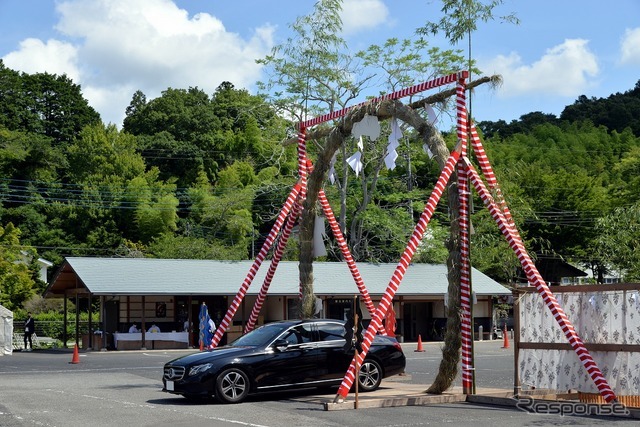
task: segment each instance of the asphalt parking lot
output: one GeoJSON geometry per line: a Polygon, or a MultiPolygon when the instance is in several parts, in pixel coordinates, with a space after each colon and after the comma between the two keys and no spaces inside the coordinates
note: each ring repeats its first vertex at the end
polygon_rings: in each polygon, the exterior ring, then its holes
{"type": "MultiPolygon", "coordinates": [[[[274,393],[254,396],[244,403],[236,405],[226,405],[211,401],[194,403],[162,392],[161,376],[163,363],[188,351],[183,350],[129,351],[111,352],[81,351],[78,363],[72,365],[72,350],[16,352],[12,355],[0,357],[0,426],[108,426],[121,425],[152,426],[198,426],[204,423],[216,426],[382,426],[467,425],[496,427],[519,425],[603,425],[612,421],[607,418],[530,414],[515,407],[483,402],[479,403],[463,402],[459,378],[455,380],[453,388],[442,396],[430,396],[423,393],[435,376],[440,362],[440,343],[424,343],[424,352],[416,352],[416,343],[404,343],[403,347],[407,358],[407,375],[386,379],[375,393],[359,393],[358,409],[354,409],[355,397],[352,392],[340,408],[333,403],[336,394],[319,394],[317,390],[274,393]]],[[[508,395],[513,388],[513,349],[502,349],[502,342],[488,341],[475,344],[477,393],[508,395]]],[[[615,419],[623,425],[638,425],[638,420],[615,419]]]]}

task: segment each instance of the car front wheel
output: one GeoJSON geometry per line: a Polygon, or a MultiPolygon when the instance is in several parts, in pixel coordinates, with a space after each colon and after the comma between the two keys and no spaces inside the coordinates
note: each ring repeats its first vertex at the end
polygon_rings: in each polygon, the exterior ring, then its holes
{"type": "Polygon", "coordinates": [[[381,366],[376,361],[372,360],[365,360],[360,368],[359,377],[359,387],[361,391],[367,392],[375,390],[378,388],[382,380],[383,375],[381,366]]]}
{"type": "Polygon", "coordinates": [[[238,403],[243,401],[249,393],[250,385],[248,377],[242,370],[235,368],[224,370],[217,378],[216,383],[216,395],[223,403],[238,403]]]}

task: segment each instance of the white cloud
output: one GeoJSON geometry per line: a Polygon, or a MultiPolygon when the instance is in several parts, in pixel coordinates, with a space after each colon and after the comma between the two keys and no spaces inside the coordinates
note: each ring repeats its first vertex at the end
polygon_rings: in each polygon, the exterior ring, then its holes
{"type": "Polygon", "coordinates": [[[621,63],[626,64],[640,64],[640,27],[633,29],[627,29],[621,41],[621,63]]]}
{"type": "Polygon", "coordinates": [[[32,38],[27,38],[20,43],[19,50],[10,53],[2,58],[7,67],[30,74],[38,73],[47,71],[51,74],[56,74],[61,75],[66,73],[69,78],[76,82],[81,78],[80,72],[77,66],[77,48],[68,43],[55,40],[48,40],[46,43],[38,39],[32,38]]]}
{"type": "Polygon", "coordinates": [[[480,64],[480,68],[486,73],[499,74],[503,75],[503,84],[499,91],[499,95],[503,97],[519,96],[524,94],[547,95],[570,97],[581,93],[592,84],[590,78],[597,76],[600,70],[596,56],[587,48],[588,41],[581,39],[567,39],[561,44],[546,51],[545,55],[531,64],[524,64],[521,57],[516,53],[512,53],[508,56],[500,55],[486,64],[480,64]]]}
{"type": "Polygon", "coordinates": [[[185,10],[179,9],[173,2],[166,0],[118,0],[107,2],[73,0],[60,4],[58,10],[63,15],[57,28],[68,36],[82,38],[84,42],[81,52],[84,61],[100,72],[96,77],[106,84],[141,81],[147,86],[158,88],[196,86],[209,90],[215,89],[221,81],[228,80],[240,87],[254,83],[260,68],[254,61],[268,52],[271,44],[271,31],[263,28],[256,32],[252,39],[245,41],[237,35],[226,31],[221,21],[205,12],[190,18],[185,10]]]}
{"type": "Polygon", "coordinates": [[[383,24],[389,19],[389,11],[382,0],[343,0],[341,18],[343,22],[343,33],[350,34],[366,29],[374,28],[383,24]]]}
{"type": "MultiPolygon", "coordinates": [[[[121,85],[112,85],[108,87],[104,86],[82,85],[82,92],[85,98],[90,100],[90,106],[100,113],[103,121],[107,124],[112,123],[120,127],[125,117],[125,111],[132,99],[133,93],[140,88],[129,83],[121,85]]],[[[149,99],[153,98],[147,94],[149,99]]]]}
{"type": "Polygon", "coordinates": [[[114,0],[106,1],[84,0],[68,0],[57,3],[57,12],[61,16],[56,28],[67,42],[50,40],[46,44],[34,39],[24,40],[20,50],[5,56],[7,66],[27,72],[48,72],[67,75],[82,86],[83,93],[91,105],[99,111],[104,121],[121,124],[127,106],[135,90],[142,90],[149,99],[159,96],[161,91],[169,87],[178,88],[198,87],[210,94],[224,81],[229,81],[239,88],[248,88],[260,78],[261,67],[254,62],[268,53],[272,45],[274,28],[267,26],[257,28],[250,39],[245,40],[238,35],[227,31],[221,21],[210,14],[202,13],[192,16],[169,0],[114,0]]]}

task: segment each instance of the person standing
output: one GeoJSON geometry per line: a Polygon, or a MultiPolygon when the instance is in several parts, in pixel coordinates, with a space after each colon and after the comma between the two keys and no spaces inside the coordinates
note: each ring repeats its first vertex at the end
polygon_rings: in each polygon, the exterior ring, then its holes
{"type": "Polygon", "coordinates": [[[25,351],[33,351],[32,336],[35,331],[35,321],[29,311],[27,320],[25,321],[24,330],[24,345],[25,351]],[[27,348],[27,340],[29,344],[29,348],[27,348]]]}

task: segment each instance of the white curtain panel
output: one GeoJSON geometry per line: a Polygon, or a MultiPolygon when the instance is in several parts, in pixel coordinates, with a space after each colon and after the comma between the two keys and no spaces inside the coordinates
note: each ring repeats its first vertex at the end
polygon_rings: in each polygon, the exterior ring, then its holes
{"type": "MultiPolygon", "coordinates": [[[[640,307],[638,291],[612,290],[608,291],[577,293],[559,293],[555,296],[584,343],[611,344],[631,344],[640,345],[640,307]]],[[[570,389],[594,393],[599,392],[574,350],[543,350],[521,349],[519,353],[519,376],[523,386],[534,386],[538,388],[565,391],[570,389]]],[[[536,293],[521,294],[520,303],[520,341],[540,343],[567,343],[568,341],[540,295],[536,293]]],[[[640,395],[640,352],[600,352],[590,351],[591,355],[616,394],[623,395],[640,395]]]]}

